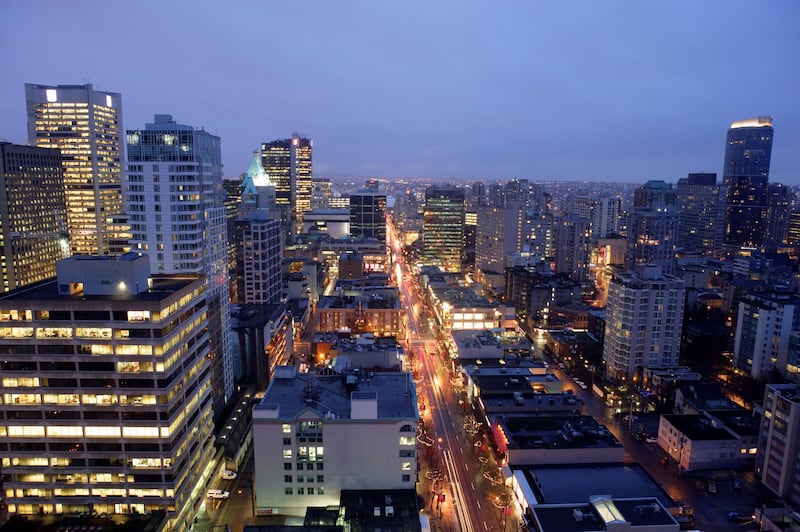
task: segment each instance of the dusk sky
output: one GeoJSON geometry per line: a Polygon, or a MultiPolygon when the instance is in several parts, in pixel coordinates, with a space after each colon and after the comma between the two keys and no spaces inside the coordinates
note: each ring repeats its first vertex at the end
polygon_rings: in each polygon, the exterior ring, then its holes
{"type": "Polygon", "coordinates": [[[178,122],[197,126],[221,137],[225,175],[242,174],[260,142],[289,137],[294,130],[314,140],[314,176],[409,177],[419,176],[476,179],[513,178],[642,182],[650,178],[673,182],[691,172],[721,172],[726,131],[733,120],[771,114],[775,128],[770,181],[800,184],[800,2],[792,0],[759,1],[519,1],[497,2],[432,1],[172,2],[63,1],[7,0],[0,2],[3,73],[0,77],[0,139],[23,144],[27,141],[24,84],[93,84],[96,89],[122,93],[124,129],[142,128],[158,113],[172,114],[178,122]]]}

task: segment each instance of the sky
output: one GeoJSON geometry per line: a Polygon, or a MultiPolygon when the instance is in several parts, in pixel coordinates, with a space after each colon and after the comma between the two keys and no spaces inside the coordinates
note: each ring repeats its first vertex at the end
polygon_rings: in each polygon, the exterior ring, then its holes
{"type": "Polygon", "coordinates": [[[124,129],[141,129],[157,114],[172,114],[175,120],[221,136],[225,176],[241,175],[260,143],[299,134],[313,138],[315,177],[437,177],[453,179],[511,179],[643,182],[651,178],[673,182],[690,172],[721,172],[726,131],[732,121],[762,115],[773,115],[775,128],[770,181],[800,185],[800,2],[789,0],[762,2],[731,0],[500,1],[382,1],[189,1],[4,0],[0,3],[2,70],[0,77],[0,140],[27,143],[24,84],[93,84],[95,89],[122,93],[124,129]]]}

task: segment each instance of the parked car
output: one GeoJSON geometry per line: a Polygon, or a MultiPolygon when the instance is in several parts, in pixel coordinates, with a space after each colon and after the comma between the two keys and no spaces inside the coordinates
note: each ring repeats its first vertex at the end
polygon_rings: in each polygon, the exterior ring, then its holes
{"type": "Polygon", "coordinates": [[[658,438],[659,437],[655,436],[648,435],[646,438],[646,442],[649,443],[656,443],[658,442],[658,438]]]}
{"type": "Polygon", "coordinates": [[[230,495],[229,491],[217,489],[211,489],[207,491],[207,497],[213,499],[228,499],[230,495]]]}
{"type": "Polygon", "coordinates": [[[706,488],[708,493],[711,494],[716,494],[718,493],[718,489],[717,484],[715,481],[709,481],[706,488]]]}
{"type": "Polygon", "coordinates": [[[741,522],[745,522],[750,521],[755,519],[755,516],[743,514],[735,511],[732,511],[727,514],[727,516],[730,521],[741,522]]]}
{"type": "Polygon", "coordinates": [[[232,480],[236,479],[237,475],[238,474],[234,471],[226,469],[222,469],[219,474],[219,478],[225,480],[232,480]]]}
{"type": "Polygon", "coordinates": [[[741,490],[742,486],[742,484],[741,479],[737,477],[733,477],[732,482],[732,488],[736,490],[741,490]]]}

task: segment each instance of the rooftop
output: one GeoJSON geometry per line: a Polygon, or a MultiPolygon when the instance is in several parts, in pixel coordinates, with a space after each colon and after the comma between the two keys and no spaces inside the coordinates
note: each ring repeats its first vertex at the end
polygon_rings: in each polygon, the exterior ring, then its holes
{"type": "Polygon", "coordinates": [[[692,441],[727,440],[734,440],[736,437],[723,428],[715,426],[710,418],[701,414],[690,414],[686,415],[674,414],[668,414],[661,417],[692,441]]]}
{"type": "Polygon", "coordinates": [[[351,418],[351,400],[357,392],[361,396],[363,392],[372,392],[377,399],[377,419],[398,419],[405,418],[414,419],[418,417],[415,386],[410,374],[403,372],[390,373],[354,372],[331,375],[319,375],[312,373],[296,373],[293,366],[283,366],[276,369],[275,377],[270,384],[262,400],[254,409],[254,419],[262,418],[294,419],[304,411],[310,410],[327,419],[342,419],[346,420],[351,418]],[[259,410],[264,414],[259,417],[259,410]]]}
{"type": "Polygon", "coordinates": [[[557,415],[499,416],[497,418],[508,441],[508,449],[566,449],[622,447],[622,445],[605,426],[599,424],[593,417],[574,414],[557,415]]]}
{"type": "Polygon", "coordinates": [[[87,295],[80,291],[70,294],[60,294],[56,278],[47,280],[0,294],[0,300],[14,301],[21,300],[74,301],[112,301],[116,302],[123,301],[160,301],[183,289],[200,278],[200,275],[174,275],[162,276],[153,275],[152,280],[152,286],[147,290],[136,294],[126,295],[87,295]]]}

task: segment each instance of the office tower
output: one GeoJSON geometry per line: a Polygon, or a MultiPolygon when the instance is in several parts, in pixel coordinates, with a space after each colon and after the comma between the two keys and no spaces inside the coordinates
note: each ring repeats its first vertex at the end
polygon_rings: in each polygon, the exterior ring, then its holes
{"type": "Polygon", "coordinates": [[[280,302],[282,293],[281,267],[283,244],[281,237],[281,222],[276,206],[275,187],[259,162],[257,153],[255,153],[249,169],[243,174],[243,187],[239,214],[234,222],[234,228],[231,238],[236,248],[236,267],[235,271],[237,302],[241,304],[276,304],[280,302]]]}
{"type": "Polygon", "coordinates": [[[294,366],[279,367],[262,400],[253,410],[253,443],[255,467],[256,513],[276,513],[303,516],[307,507],[338,506],[341,491],[351,489],[371,490],[414,489],[417,475],[416,435],[418,416],[415,385],[410,374],[378,372],[362,375],[323,376],[310,373],[296,373],[294,366]]]}
{"type": "Polygon", "coordinates": [[[676,201],[678,213],[678,227],[676,237],[677,248],[687,251],[714,257],[719,255],[722,242],[724,223],[724,188],[716,183],[716,173],[690,173],[688,177],[679,179],[676,188],[676,201]]]}
{"type": "Polygon", "coordinates": [[[734,363],[737,368],[759,379],[766,379],[773,370],[785,375],[788,357],[789,339],[790,333],[800,327],[800,299],[790,293],[788,287],[773,286],[768,292],[747,294],[739,304],[734,347],[734,363]]]}
{"type": "Polygon", "coordinates": [[[557,220],[555,228],[555,273],[561,273],[569,275],[572,280],[579,282],[585,281],[588,274],[591,236],[588,219],[575,215],[565,215],[557,220]]]}
{"type": "Polygon", "coordinates": [[[57,277],[34,286],[22,288],[0,295],[0,349],[3,353],[2,405],[4,445],[0,446],[6,502],[11,513],[38,515],[80,513],[123,514],[167,511],[167,522],[163,529],[187,530],[204,495],[203,488],[214,453],[210,404],[209,341],[204,279],[196,275],[150,277],[148,258],[131,253],[118,257],[77,255],[57,262],[57,277]]]}
{"type": "Polygon", "coordinates": [[[530,206],[530,185],[528,179],[517,179],[515,178],[505,184],[504,193],[503,204],[507,205],[511,202],[522,202],[526,211],[530,206]]]}
{"type": "Polygon", "coordinates": [[[313,141],[307,138],[301,137],[295,133],[291,138],[262,143],[262,166],[275,184],[277,201],[278,205],[283,211],[283,220],[289,230],[289,234],[294,235],[300,232],[303,214],[311,209],[312,175],[312,155],[313,141]]]}
{"type": "Polygon", "coordinates": [[[725,246],[730,253],[741,247],[758,247],[763,244],[766,234],[768,181],[773,135],[772,117],[759,117],[735,122],[728,129],[723,170],[723,183],[726,187],[725,224],[725,246]]]}
{"type": "Polygon", "coordinates": [[[614,273],[608,288],[607,311],[603,356],[608,377],[619,380],[631,379],[642,367],[678,365],[684,307],[685,289],[683,280],[670,275],[663,274],[657,265],[638,265],[634,271],[614,273]]]}
{"type": "Polygon", "coordinates": [[[61,153],[58,149],[48,149],[0,142],[0,261],[2,268],[2,287],[0,291],[4,292],[53,277],[57,261],[70,255],[61,153]]]}
{"type": "Polygon", "coordinates": [[[509,254],[522,252],[526,237],[526,207],[524,201],[507,201],[505,207],[479,207],[478,212],[477,229],[475,252],[475,264],[478,269],[491,272],[502,273],[509,264],[509,254]]]}
{"type": "Polygon", "coordinates": [[[220,138],[194,126],[175,123],[171,115],[159,114],[145,128],[127,131],[128,166],[125,176],[125,198],[131,226],[134,251],[148,254],[152,271],[157,274],[205,274],[208,285],[208,305],[210,329],[214,410],[218,416],[233,393],[233,358],[230,334],[230,312],[227,245],[227,231],[224,200],[220,138]]]}
{"type": "Polygon", "coordinates": [[[661,181],[649,181],[634,192],[634,204],[628,230],[629,251],[628,255],[629,269],[636,264],[654,264],[660,266],[663,273],[671,274],[675,271],[676,261],[676,244],[677,216],[675,204],[676,194],[671,185],[661,181]]]}
{"type": "Polygon", "coordinates": [[[770,183],[768,186],[768,214],[765,238],[765,243],[772,249],[787,244],[791,209],[795,199],[793,192],[789,187],[780,183],[770,183]]]}
{"type": "Polygon", "coordinates": [[[431,186],[425,190],[425,203],[423,211],[423,256],[427,263],[440,265],[444,271],[459,271],[461,266],[464,244],[465,193],[463,189],[450,186],[431,186]]]}
{"type": "Polygon", "coordinates": [[[375,238],[384,245],[386,241],[386,194],[366,189],[350,194],[350,235],[356,237],[375,238]]]}
{"type": "Polygon", "coordinates": [[[233,223],[238,218],[242,191],[242,176],[235,177],[227,177],[223,179],[222,185],[224,192],[224,201],[226,222],[227,228],[227,232],[229,236],[227,244],[227,260],[229,276],[229,294],[232,302],[237,300],[235,280],[233,276],[236,266],[236,249],[235,242],[232,236],[234,228],[233,223]]]}
{"type": "Polygon", "coordinates": [[[67,212],[67,220],[72,254],[111,254],[109,240],[117,238],[115,232],[120,226],[110,227],[111,219],[122,215],[123,205],[121,168],[123,153],[120,135],[122,128],[121,96],[117,93],[93,90],[92,85],[45,85],[25,84],[29,141],[40,147],[61,149],[67,212]]]}
{"type": "Polygon", "coordinates": [[[796,384],[766,384],[758,441],[755,470],[756,476],[764,485],[778,497],[784,499],[790,504],[795,506],[800,505],[800,387],[796,384]]]}

